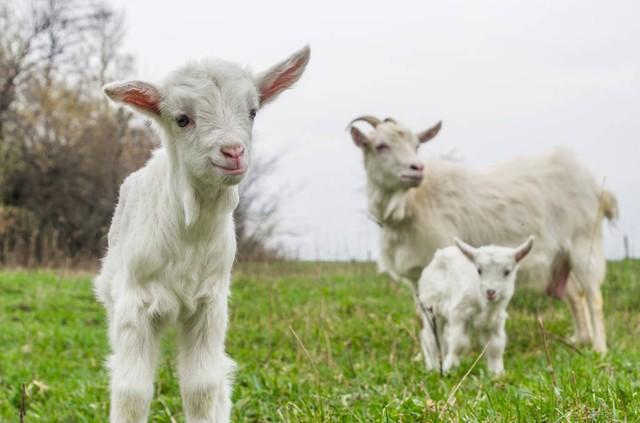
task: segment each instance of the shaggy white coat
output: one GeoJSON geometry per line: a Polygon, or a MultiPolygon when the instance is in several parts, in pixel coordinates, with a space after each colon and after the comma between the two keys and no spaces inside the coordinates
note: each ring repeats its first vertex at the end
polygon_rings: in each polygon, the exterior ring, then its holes
{"type": "Polygon", "coordinates": [[[236,245],[232,213],[238,203],[238,184],[249,166],[252,125],[256,110],[293,84],[301,75],[309,59],[308,47],[256,77],[241,67],[220,60],[190,64],[178,70],[159,86],[139,81],[117,82],[104,87],[106,94],[113,100],[127,105],[151,118],[162,134],[162,146],[142,169],[130,175],[121,186],[119,199],[108,236],[108,250],[100,272],[95,281],[95,293],[107,310],[112,354],[109,360],[111,375],[111,422],[146,422],[153,391],[154,372],[158,361],[160,333],[169,324],[178,324],[178,370],[185,413],[187,422],[228,422],[230,417],[233,362],[224,352],[231,267],[235,257],[236,245]]]}
{"type": "Polygon", "coordinates": [[[352,126],[351,135],[364,154],[369,212],[381,224],[379,266],[396,280],[417,283],[420,273],[431,260],[436,250],[450,245],[455,236],[475,245],[497,244],[511,246],[532,233],[536,239],[536,247],[520,272],[519,283],[563,297],[566,292],[574,319],[575,342],[591,342],[596,351],[606,352],[606,341],[601,290],[606,268],[602,239],[602,218],[614,219],[618,213],[615,195],[600,186],[589,172],[575,160],[571,152],[559,150],[542,157],[519,158],[481,172],[473,171],[458,163],[441,159],[433,159],[422,162],[417,155],[419,144],[436,136],[441,124],[428,131],[415,135],[406,127],[388,119],[382,122],[369,118],[376,128],[367,135],[352,126]]]}
{"type": "Polygon", "coordinates": [[[507,317],[507,307],[514,292],[517,272],[519,263],[531,250],[533,239],[532,238],[516,249],[496,246],[484,246],[476,249],[456,239],[457,245],[437,250],[432,261],[423,271],[418,284],[418,295],[421,306],[422,329],[420,333],[421,344],[427,370],[437,370],[441,368],[445,373],[459,365],[460,356],[471,344],[471,335],[475,334],[481,345],[487,346],[486,353],[488,370],[495,375],[504,372],[503,355],[507,340],[505,325],[507,317]]]}

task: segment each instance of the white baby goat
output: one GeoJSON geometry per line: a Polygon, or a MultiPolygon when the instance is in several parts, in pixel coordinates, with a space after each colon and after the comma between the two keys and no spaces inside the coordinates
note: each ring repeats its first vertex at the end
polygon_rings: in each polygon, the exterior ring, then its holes
{"type": "Polygon", "coordinates": [[[518,264],[531,250],[534,237],[530,237],[525,243],[516,248],[510,248],[491,245],[475,248],[455,238],[456,246],[447,247],[436,252],[432,261],[423,271],[419,281],[418,292],[423,323],[420,338],[427,370],[441,369],[445,372],[458,365],[460,354],[470,346],[471,332],[475,332],[481,344],[487,346],[486,353],[488,369],[493,375],[504,372],[503,355],[506,344],[505,324],[507,316],[506,308],[514,292],[518,264]]]}
{"type": "Polygon", "coordinates": [[[238,184],[248,169],[254,118],[258,109],[295,83],[302,74],[309,60],[310,50],[306,47],[257,77],[244,68],[224,61],[208,61],[186,65],[173,73],[162,85],[138,81],[118,82],[107,85],[104,90],[112,100],[127,105],[151,118],[162,134],[162,145],[143,168],[129,176],[121,186],[119,199],[108,236],[109,247],[100,272],[95,281],[96,294],[107,310],[112,354],[109,363],[111,374],[111,422],[146,422],[153,389],[154,372],[158,360],[160,332],[168,324],[178,323],[178,365],[183,403],[187,422],[226,422],[230,419],[233,361],[224,353],[230,273],[236,250],[236,244],[232,214],[238,202],[238,184]]]}
{"type": "Polygon", "coordinates": [[[459,163],[435,158],[423,162],[416,153],[420,145],[434,138],[441,128],[440,124],[415,134],[408,128],[392,119],[380,120],[371,116],[363,116],[352,121],[366,121],[375,129],[366,135],[352,125],[351,134],[356,145],[362,150],[367,177],[367,191],[370,213],[381,225],[379,266],[397,281],[409,281],[413,286],[437,249],[449,246],[455,236],[478,245],[493,243],[512,246],[530,234],[536,236],[536,248],[521,269],[518,283],[542,290],[561,298],[566,295],[573,314],[575,326],[575,342],[591,342],[596,351],[607,352],[601,289],[606,270],[602,238],[602,218],[614,219],[618,213],[616,197],[597,183],[589,171],[576,161],[571,153],[560,150],[546,156],[515,159],[483,172],[474,171],[459,163]]]}

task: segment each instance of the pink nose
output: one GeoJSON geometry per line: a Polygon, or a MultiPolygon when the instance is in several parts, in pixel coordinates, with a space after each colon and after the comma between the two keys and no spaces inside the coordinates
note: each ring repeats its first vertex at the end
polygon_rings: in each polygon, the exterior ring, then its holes
{"type": "Polygon", "coordinates": [[[243,155],[245,151],[245,147],[243,145],[239,144],[234,144],[230,145],[222,146],[221,151],[226,158],[234,159],[238,159],[243,155]]]}
{"type": "Polygon", "coordinates": [[[423,171],[424,167],[424,165],[420,163],[415,163],[409,166],[411,170],[419,171],[423,171]]]}

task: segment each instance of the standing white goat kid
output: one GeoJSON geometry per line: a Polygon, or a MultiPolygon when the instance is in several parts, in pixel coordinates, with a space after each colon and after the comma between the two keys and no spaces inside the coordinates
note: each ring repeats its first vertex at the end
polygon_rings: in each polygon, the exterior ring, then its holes
{"type": "Polygon", "coordinates": [[[476,332],[481,345],[487,345],[486,355],[488,370],[495,375],[504,372],[503,355],[506,344],[505,324],[507,316],[506,309],[514,292],[518,265],[523,258],[530,252],[533,245],[533,237],[529,237],[527,241],[515,249],[491,245],[475,248],[455,238],[456,245],[438,250],[430,264],[423,271],[419,281],[418,295],[421,306],[423,325],[420,336],[427,371],[441,368],[445,372],[458,365],[460,356],[470,345],[470,336],[472,331],[476,332]]]}
{"type": "Polygon", "coordinates": [[[380,120],[371,116],[363,116],[351,122],[365,121],[375,127],[367,136],[355,127],[351,127],[351,135],[356,145],[363,151],[370,213],[382,226],[379,265],[396,280],[415,283],[437,249],[449,246],[455,236],[477,245],[496,244],[512,246],[532,233],[536,238],[536,248],[521,270],[518,281],[562,298],[567,295],[573,316],[576,342],[591,342],[596,351],[607,352],[601,289],[606,269],[602,238],[602,218],[614,219],[618,213],[615,195],[597,184],[592,175],[566,151],[558,151],[543,157],[523,158],[511,161],[484,172],[471,171],[461,164],[437,158],[422,163],[417,153],[419,146],[435,137],[441,128],[440,124],[417,134],[392,119],[380,120]]]}
{"type": "Polygon", "coordinates": [[[240,66],[222,61],[207,61],[187,65],[175,71],[161,86],[139,81],[116,82],[105,86],[104,91],[112,100],[126,105],[151,118],[162,134],[162,145],[143,168],[129,176],[121,186],[119,199],[108,236],[109,247],[100,272],[95,281],[96,294],[107,310],[112,354],[109,363],[111,374],[111,422],[146,422],[153,390],[154,372],[158,360],[160,331],[168,324],[178,323],[178,366],[183,403],[187,422],[226,422],[230,419],[233,361],[224,353],[230,273],[236,250],[236,244],[232,214],[238,202],[238,184],[248,169],[254,118],[258,109],[275,98],[299,79],[309,61],[310,49],[306,47],[256,77],[240,66]]]}

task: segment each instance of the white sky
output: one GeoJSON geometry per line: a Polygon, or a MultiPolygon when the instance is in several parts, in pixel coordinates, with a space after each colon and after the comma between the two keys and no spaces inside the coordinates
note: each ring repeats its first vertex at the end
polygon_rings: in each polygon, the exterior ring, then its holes
{"type": "Polygon", "coordinates": [[[628,234],[634,255],[640,255],[640,136],[640,2],[634,0],[607,2],[588,0],[533,2],[505,1],[293,1],[137,1],[115,0],[115,5],[126,12],[127,32],[124,49],[136,56],[138,78],[156,81],[191,58],[218,57],[249,65],[259,72],[309,42],[313,58],[300,83],[258,114],[255,129],[256,154],[283,154],[278,171],[268,182],[269,189],[296,188],[283,206],[285,229],[299,235],[281,237],[290,252],[306,259],[365,258],[377,256],[377,227],[366,218],[365,179],[360,152],[354,147],[344,126],[359,114],[390,115],[418,131],[442,119],[445,127],[434,141],[420,149],[423,157],[453,151],[471,168],[484,168],[517,155],[546,152],[559,145],[571,148],[618,197],[622,216],[615,229],[606,229],[607,255],[619,258],[623,253],[622,236],[628,234]]]}

